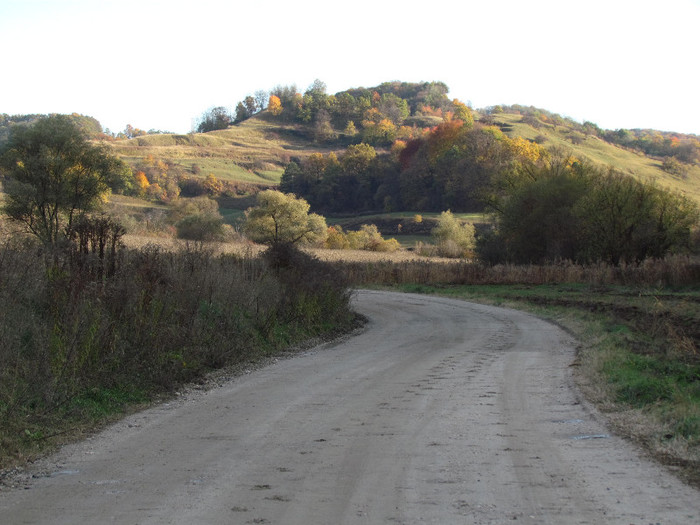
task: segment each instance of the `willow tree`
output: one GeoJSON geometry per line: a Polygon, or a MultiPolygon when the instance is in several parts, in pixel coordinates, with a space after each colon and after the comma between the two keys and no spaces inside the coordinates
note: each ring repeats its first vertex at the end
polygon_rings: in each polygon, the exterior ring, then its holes
{"type": "Polygon", "coordinates": [[[320,215],[313,213],[309,213],[310,206],[304,199],[298,198],[293,194],[287,194],[273,190],[265,190],[257,194],[257,205],[247,210],[244,231],[251,240],[264,244],[272,245],[281,244],[319,244],[323,242],[327,234],[327,227],[325,219],[320,215]]]}

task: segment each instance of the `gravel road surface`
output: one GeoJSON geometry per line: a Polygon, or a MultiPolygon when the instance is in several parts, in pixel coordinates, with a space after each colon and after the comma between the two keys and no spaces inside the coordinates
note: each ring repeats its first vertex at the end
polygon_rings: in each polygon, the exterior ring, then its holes
{"type": "Polygon", "coordinates": [[[211,390],[189,392],[178,399],[134,415],[95,436],[33,466],[33,476],[18,480],[18,488],[0,490],[0,524],[236,524],[263,523],[287,525],[375,524],[543,524],[700,524],[700,494],[639,454],[632,444],[610,434],[594,410],[581,400],[571,380],[576,341],[556,326],[521,312],[440,298],[386,292],[360,291],[355,298],[356,309],[371,320],[361,333],[336,344],[322,346],[231,380],[211,390]]]}

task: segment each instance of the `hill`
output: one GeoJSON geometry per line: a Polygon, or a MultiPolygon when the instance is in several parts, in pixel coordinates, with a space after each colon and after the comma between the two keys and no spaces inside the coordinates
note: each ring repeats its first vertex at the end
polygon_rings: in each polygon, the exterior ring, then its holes
{"type": "Polygon", "coordinates": [[[421,136],[441,123],[454,118],[472,118],[478,123],[497,126],[510,138],[521,137],[549,148],[565,148],[578,158],[612,167],[641,179],[682,193],[700,203],[700,143],[697,136],[646,130],[603,130],[591,122],[580,123],[542,109],[520,106],[490,107],[473,112],[458,100],[449,98],[447,85],[439,82],[408,83],[404,82],[387,82],[371,88],[354,88],[332,95],[327,94],[323,83],[316,83],[301,96],[294,86],[278,87],[270,93],[279,102],[274,111],[270,108],[252,113],[226,129],[185,135],[147,135],[111,143],[115,153],[134,166],[149,156],[172,163],[186,174],[203,178],[210,174],[222,181],[238,182],[261,187],[278,185],[285,168],[291,160],[303,159],[314,153],[343,153],[348,145],[363,142],[373,145],[380,154],[387,152],[397,140],[406,142],[421,136]]]}
{"type": "MultiPolygon", "coordinates": [[[[183,187],[183,180],[203,180],[210,175],[227,185],[228,197],[253,193],[259,188],[279,185],[285,169],[292,160],[301,161],[315,153],[343,155],[349,145],[363,142],[372,145],[380,156],[396,147],[424,137],[442,123],[458,118],[475,121],[482,126],[497,126],[508,138],[520,137],[548,148],[565,148],[578,158],[612,167],[646,181],[681,192],[700,204],[700,142],[697,136],[646,130],[603,130],[591,122],[580,123],[542,109],[522,106],[498,106],[473,111],[460,101],[448,97],[448,87],[442,82],[387,82],[371,88],[353,88],[329,96],[322,82],[316,82],[302,95],[292,86],[279,86],[270,92],[270,100],[277,99],[274,107],[257,106],[234,124],[223,129],[204,133],[176,134],[150,133],[127,139],[104,135],[98,122],[90,117],[74,115],[77,123],[98,140],[105,140],[117,155],[150,178],[153,171],[145,168],[160,163],[164,176],[157,181],[162,187],[167,179],[183,187]]],[[[10,125],[30,123],[41,115],[12,116],[0,115],[0,143],[7,134],[10,125]]],[[[393,205],[378,201],[358,211],[388,211],[393,205]]],[[[429,210],[403,207],[408,210],[423,211],[429,210]]],[[[471,176],[458,171],[457,177],[471,176]]],[[[226,206],[237,206],[229,199],[226,206]]]]}
{"type": "Polygon", "coordinates": [[[496,125],[511,138],[520,137],[540,143],[546,147],[557,147],[571,150],[575,156],[588,159],[598,164],[614,167],[647,182],[654,182],[662,186],[682,193],[700,203],[700,163],[686,163],[681,173],[671,173],[663,169],[665,157],[648,155],[638,149],[622,146],[609,142],[595,134],[578,132],[579,124],[569,121],[563,121],[559,123],[547,123],[537,122],[519,113],[498,113],[489,115],[482,120],[496,125]]]}

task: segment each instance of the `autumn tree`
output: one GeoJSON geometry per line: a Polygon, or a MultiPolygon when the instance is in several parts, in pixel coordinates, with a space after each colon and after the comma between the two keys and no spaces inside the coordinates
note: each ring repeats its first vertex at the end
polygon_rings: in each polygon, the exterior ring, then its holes
{"type": "Polygon", "coordinates": [[[71,238],[76,220],[99,207],[110,190],[123,191],[133,183],[131,171],[124,162],[111,155],[105,147],[93,145],[87,141],[84,135],[68,117],[63,115],[53,115],[36,121],[32,126],[15,126],[11,130],[8,142],[0,149],[0,167],[6,178],[4,186],[6,196],[4,210],[10,218],[25,225],[28,230],[48,245],[55,245],[62,239],[71,238]]]}
{"type": "Polygon", "coordinates": [[[325,240],[327,233],[327,227],[325,219],[320,215],[309,212],[310,206],[304,199],[298,198],[293,194],[286,194],[273,190],[265,190],[257,194],[257,205],[246,210],[246,220],[244,226],[244,231],[251,240],[264,244],[272,245],[283,244],[316,244],[321,243],[325,240]]]}
{"type": "Polygon", "coordinates": [[[145,135],[148,133],[143,130],[134,127],[130,124],[127,124],[123,132],[122,132],[125,137],[129,139],[145,135]]]}
{"type": "Polygon", "coordinates": [[[275,95],[270,95],[268,102],[268,109],[272,115],[277,116],[281,115],[283,111],[282,103],[279,97],[275,95]]]}
{"type": "Polygon", "coordinates": [[[346,237],[349,249],[383,252],[394,252],[400,249],[400,245],[396,239],[384,239],[375,224],[362,224],[360,230],[354,231],[350,231],[346,233],[346,237]]]}
{"type": "Polygon", "coordinates": [[[349,137],[353,137],[357,135],[357,130],[355,125],[353,121],[349,120],[346,125],[343,131],[344,134],[349,137]]]}
{"type": "Polygon", "coordinates": [[[215,177],[213,173],[209,173],[206,177],[202,183],[202,186],[207,193],[212,196],[216,196],[220,194],[223,190],[223,183],[215,177]]]}
{"type": "Polygon", "coordinates": [[[350,243],[345,233],[340,225],[336,225],[328,227],[327,237],[324,243],[324,247],[330,249],[344,250],[350,248],[350,243]]]}
{"type": "Polygon", "coordinates": [[[138,171],[134,176],[136,193],[141,197],[145,195],[147,188],[151,185],[143,171],[138,171]]]}
{"type": "Polygon", "coordinates": [[[375,148],[370,145],[364,143],[349,146],[341,157],[340,162],[343,171],[350,174],[359,175],[366,172],[370,165],[377,155],[375,148]]]}
{"type": "Polygon", "coordinates": [[[473,126],[474,120],[471,109],[468,106],[457,99],[453,99],[454,113],[454,118],[462,121],[469,127],[473,126]]]}

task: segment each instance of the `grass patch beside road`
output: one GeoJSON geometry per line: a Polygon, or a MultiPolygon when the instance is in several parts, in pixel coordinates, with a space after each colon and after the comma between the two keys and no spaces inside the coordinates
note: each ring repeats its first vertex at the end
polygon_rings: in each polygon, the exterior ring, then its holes
{"type": "Polygon", "coordinates": [[[617,432],[638,442],[653,456],[679,473],[686,481],[700,487],[700,321],[700,290],[696,287],[673,289],[649,289],[619,286],[594,286],[583,284],[543,285],[440,286],[404,285],[398,288],[407,292],[428,293],[526,310],[556,322],[572,332],[582,343],[577,359],[577,382],[586,396],[599,407],[617,432]]]}

